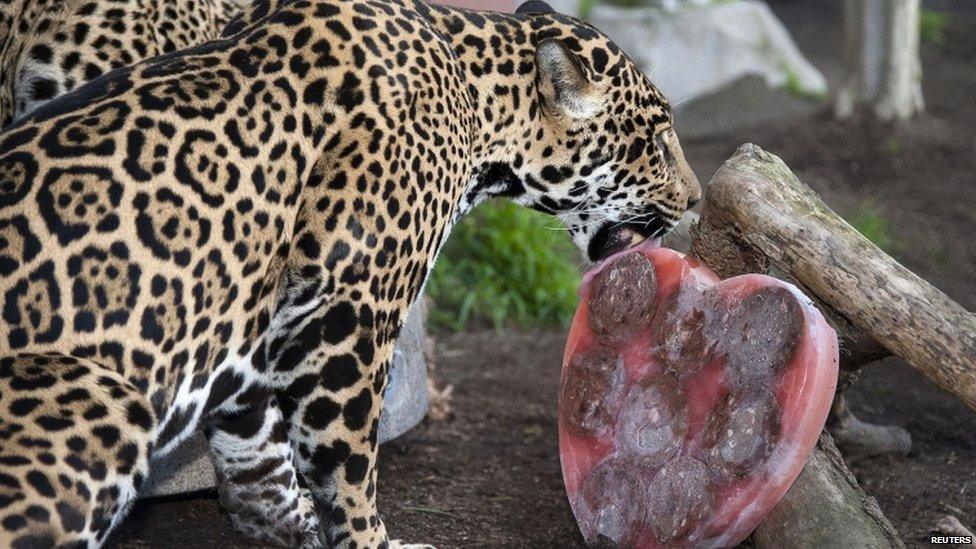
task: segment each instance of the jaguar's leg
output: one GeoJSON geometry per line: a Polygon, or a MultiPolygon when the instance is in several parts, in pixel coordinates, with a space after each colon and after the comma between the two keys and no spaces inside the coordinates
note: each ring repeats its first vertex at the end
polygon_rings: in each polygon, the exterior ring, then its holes
{"type": "Polygon", "coordinates": [[[307,489],[299,487],[294,465],[292,449],[287,439],[287,430],[275,398],[268,398],[243,413],[220,418],[205,430],[211,449],[221,503],[237,529],[261,541],[289,547],[321,547],[319,536],[319,522],[311,496],[307,489]]]}
{"type": "Polygon", "coordinates": [[[143,394],[114,371],[90,361],[59,355],[20,355],[0,359],[0,547],[31,548],[67,545],[94,547],[100,545],[134,500],[138,489],[147,476],[155,419],[143,394]]]}
{"type": "Polygon", "coordinates": [[[296,452],[296,466],[311,490],[322,524],[326,544],[332,547],[356,548],[389,546],[385,528],[376,511],[376,470],[377,430],[387,370],[397,330],[381,324],[390,316],[376,314],[369,305],[336,300],[290,325],[292,329],[276,338],[269,346],[268,359],[280,384],[279,401],[287,419],[290,440],[296,452]]]}
{"type": "Polygon", "coordinates": [[[383,547],[388,543],[385,528],[376,511],[376,457],[377,431],[373,421],[378,415],[378,401],[371,387],[350,387],[348,392],[333,391],[319,386],[299,404],[289,435],[299,454],[296,461],[310,488],[322,517],[326,541],[330,547],[383,547]]]}

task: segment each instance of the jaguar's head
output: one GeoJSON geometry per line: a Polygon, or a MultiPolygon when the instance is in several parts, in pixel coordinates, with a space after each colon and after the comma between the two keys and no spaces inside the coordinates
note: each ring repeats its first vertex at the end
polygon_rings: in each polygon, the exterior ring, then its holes
{"type": "MultiPolygon", "coordinates": [[[[658,238],[673,228],[684,212],[702,197],[699,182],[684,156],[675,133],[670,105],[633,62],[603,35],[585,23],[557,14],[530,15],[544,20],[532,22],[540,37],[535,44],[535,92],[539,111],[531,118],[530,141],[515,172],[525,187],[519,202],[556,215],[565,223],[575,243],[592,262],[649,238],[658,238]]],[[[542,3],[530,2],[536,9],[542,3]]]]}

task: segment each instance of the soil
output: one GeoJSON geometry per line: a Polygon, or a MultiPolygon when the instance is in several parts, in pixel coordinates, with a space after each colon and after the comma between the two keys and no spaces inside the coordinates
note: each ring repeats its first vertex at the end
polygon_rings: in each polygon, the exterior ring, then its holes
{"type": "MultiPolygon", "coordinates": [[[[437,374],[441,382],[455,386],[452,420],[424,424],[380,449],[379,507],[392,537],[444,547],[574,547],[582,544],[562,488],[557,452],[556,397],[564,331],[510,331],[439,335],[437,342],[437,374]]],[[[753,142],[780,156],[839,213],[852,219],[869,211],[887,221],[888,252],[970,310],[976,310],[976,114],[976,5],[968,1],[925,1],[926,7],[951,12],[945,45],[923,45],[924,88],[928,113],[906,124],[882,124],[863,116],[847,121],[834,121],[826,104],[805,103],[782,92],[759,96],[793,114],[787,119],[756,115],[753,125],[736,122],[734,130],[689,131],[683,141],[687,156],[703,181],[742,143],[753,142]]],[[[976,521],[976,414],[921,377],[901,359],[888,359],[865,369],[861,380],[849,393],[854,412],[865,420],[902,425],[912,434],[914,445],[911,455],[873,459],[851,466],[865,490],[876,499],[910,546],[924,546],[932,524],[951,513],[972,529],[976,521]]],[[[114,547],[260,547],[232,529],[211,492],[139,503],[113,539],[114,547]]],[[[812,61],[832,80],[836,79],[840,40],[839,1],[772,1],[772,5],[812,61]]],[[[709,110],[735,111],[736,90],[688,111],[686,119],[708,118],[709,110]]],[[[746,82],[739,87],[742,103],[759,101],[746,82]]]]}

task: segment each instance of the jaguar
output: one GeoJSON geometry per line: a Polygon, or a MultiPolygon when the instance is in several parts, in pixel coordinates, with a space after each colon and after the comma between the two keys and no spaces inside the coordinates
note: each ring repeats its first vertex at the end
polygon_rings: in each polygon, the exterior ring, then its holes
{"type": "Polygon", "coordinates": [[[236,527],[263,542],[304,547],[396,547],[377,512],[377,427],[392,350],[407,310],[418,295],[451,229],[473,206],[499,196],[560,218],[585,257],[594,261],[670,230],[702,191],[680,148],[669,103],[613,41],[583,21],[554,12],[542,2],[527,2],[514,14],[472,11],[409,0],[255,0],[233,18],[219,38],[112,70],[34,109],[0,132],[0,543],[11,547],[100,546],[151,477],[152,465],[197,430],[204,431],[215,467],[221,504],[236,527]]]}

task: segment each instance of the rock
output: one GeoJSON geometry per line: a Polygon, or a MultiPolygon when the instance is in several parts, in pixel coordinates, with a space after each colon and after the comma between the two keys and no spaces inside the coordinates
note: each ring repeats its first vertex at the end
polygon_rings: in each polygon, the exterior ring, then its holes
{"type": "Polygon", "coordinates": [[[964,546],[972,547],[976,547],[976,543],[973,542],[974,536],[973,532],[963,525],[959,519],[952,515],[944,515],[934,526],[932,531],[946,536],[962,538],[969,538],[970,542],[964,546]]]}
{"type": "Polygon", "coordinates": [[[801,53],[785,28],[765,2],[749,0],[733,0],[700,6],[678,5],[665,1],[671,9],[651,8],[621,8],[602,3],[594,6],[588,18],[593,25],[606,33],[633,59],[674,105],[715,91],[745,76],[759,76],[771,87],[788,87],[805,95],[825,95],[828,90],[825,78],[801,53]]]}
{"type": "Polygon", "coordinates": [[[419,300],[410,310],[403,328],[396,344],[387,387],[384,394],[384,411],[380,417],[379,438],[381,443],[396,438],[420,422],[426,414],[428,405],[428,398],[426,381],[427,373],[424,349],[426,335],[421,312],[421,301],[419,300]]]}

